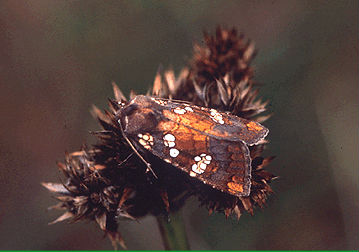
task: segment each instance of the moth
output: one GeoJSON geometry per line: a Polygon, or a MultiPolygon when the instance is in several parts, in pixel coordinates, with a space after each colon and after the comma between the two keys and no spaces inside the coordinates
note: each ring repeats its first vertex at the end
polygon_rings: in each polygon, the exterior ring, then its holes
{"type": "Polygon", "coordinates": [[[145,150],[185,172],[190,176],[198,179],[212,187],[235,196],[246,196],[250,195],[251,179],[251,160],[248,146],[258,144],[270,131],[259,123],[238,117],[232,114],[194,105],[183,101],[174,101],[160,98],[138,95],[132,99],[129,103],[122,106],[117,113],[117,120],[125,138],[142,160],[146,162],[138,150],[145,150]]]}

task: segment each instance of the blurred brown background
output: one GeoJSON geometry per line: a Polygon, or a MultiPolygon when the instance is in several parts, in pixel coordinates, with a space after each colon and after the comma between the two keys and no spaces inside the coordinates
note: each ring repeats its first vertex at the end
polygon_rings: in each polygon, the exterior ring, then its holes
{"type": "MultiPolygon", "coordinates": [[[[255,80],[263,84],[261,95],[270,101],[270,111],[275,114],[265,125],[271,129],[268,139],[272,142],[265,153],[278,156],[268,169],[281,177],[272,184],[276,194],[272,196],[264,210],[257,210],[254,217],[244,214],[238,222],[233,217],[227,220],[221,214],[209,215],[193,198],[183,210],[192,249],[358,249],[358,41],[358,1],[46,1],[23,1],[1,0],[0,5],[0,120],[0,249],[112,249],[111,245],[94,223],[46,225],[60,212],[45,210],[56,201],[40,185],[40,181],[59,181],[60,176],[54,161],[64,159],[64,151],[75,151],[84,143],[95,142],[87,131],[100,129],[88,111],[93,103],[105,109],[108,97],[112,97],[111,81],[116,81],[127,95],[131,88],[140,93],[148,89],[160,64],[166,68],[171,66],[178,72],[191,56],[193,41],[201,41],[203,28],[213,32],[217,24],[238,28],[255,41],[259,52],[253,64],[256,71],[255,80]]],[[[120,228],[130,249],[163,249],[155,221],[151,216],[139,222],[123,222],[120,228]]]]}

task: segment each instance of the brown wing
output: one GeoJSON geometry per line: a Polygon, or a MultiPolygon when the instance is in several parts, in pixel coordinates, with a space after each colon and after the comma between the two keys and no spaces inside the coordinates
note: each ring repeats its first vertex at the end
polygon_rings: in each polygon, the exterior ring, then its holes
{"type": "Polygon", "coordinates": [[[251,163],[247,146],[242,141],[232,141],[225,139],[219,139],[202,133],[177,122],[161,120],[157,127],[149,132],[144,132],[138,135],[137,141],[145,148],[155,155],[188,173],[191,176],[199,179],[215,188],[236,196],[248,196],[250,192],[250,185],[251,163]]]}
{"type": "Polygon", "coordinates": [[[192,105],[183,102],[181,103],[169,101],[168,100],[155,98],[155,100],[165,102],[162,107],[163,115],[168,119],[216,138],[226,139],[236,141],[242,141],[249,145],[256,144],[268,134],[268,129],[256,122],[241,118],[231,114],[220,112],[216,110],[192,105]]]}

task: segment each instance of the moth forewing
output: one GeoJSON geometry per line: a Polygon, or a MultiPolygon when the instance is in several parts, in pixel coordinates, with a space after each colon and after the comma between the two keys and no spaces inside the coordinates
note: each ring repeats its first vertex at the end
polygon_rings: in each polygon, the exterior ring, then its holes
{"type": "Polygon", "coordinates": [[[124,130],[123,134],[137,146],[152,153],[163,160],[184,171],[189,175],[219,190],[238,196],[248,196],[250,192],[251,180],[251,161],[247,145],[256,144],[267,135],[268,129],[258,123],[213,109],[195,106],[185,102],[174,102],[169,100],[145,96],[136,96],[129,104],[123,107],[119,113],[119,122],[124,130]]]}

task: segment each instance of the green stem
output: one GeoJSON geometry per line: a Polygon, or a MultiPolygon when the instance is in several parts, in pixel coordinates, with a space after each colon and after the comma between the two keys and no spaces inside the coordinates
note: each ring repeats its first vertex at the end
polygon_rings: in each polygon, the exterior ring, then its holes
{"type": "Polygon", "coordinates": [[[190,250],[189,246],[184,225],[181,214],[178,212],[174,213],[170,213],[169,217],[165,216],[157,216],[157,221],[162,238],[164,246],[166,250],[190,250]]]}

